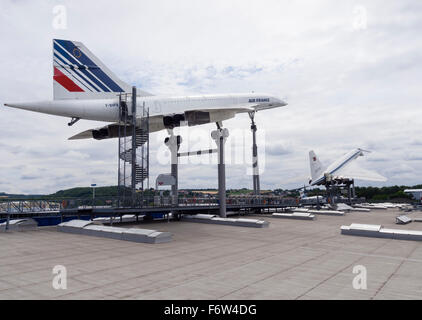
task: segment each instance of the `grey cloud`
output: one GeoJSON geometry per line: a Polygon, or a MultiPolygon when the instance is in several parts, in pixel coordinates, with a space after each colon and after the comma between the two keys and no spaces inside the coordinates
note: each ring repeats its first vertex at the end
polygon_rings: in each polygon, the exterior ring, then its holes
{"type": "Polygon", "coordinates": [[[24,175],[20,177],[22,178],[20,179],[25,180],[33,180],[41,178],[38,176],[32,176],[24,175]]]}
{"type": "Polygon", "coordinates": [[[391,161],[391,159],[383,158],[376,158],[372,157],[370,158],[366,161],[375,162],[386,162],[391,161]]]}
{"type": "Polygon", "coordinates": [[[265,153],[271,156],[280,156],[289,154],[293,152],[293,150],[289,147],[288,147],[278,144],[272,145],[274,144],[270,144],[268,147],[267,145],[265,151],[267,152],[265,153]]]}
{"type": "Polygon", "coordinates": [[[415,161],[422,161],[422,155],[410,155],[405,157],[406,160],[415,161]]]}

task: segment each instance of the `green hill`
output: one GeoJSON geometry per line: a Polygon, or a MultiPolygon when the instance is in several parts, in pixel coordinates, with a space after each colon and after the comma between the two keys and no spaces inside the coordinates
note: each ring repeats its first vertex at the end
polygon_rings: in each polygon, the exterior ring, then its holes
{"type": "MultiPolygon", "coordinates": [[[[92,197],[92,191],[93,193],[92,187],[78,187],[64,190],[60,190],[55,193],[48,195],[48,197],[53,198],[87,198],[92,197]]],[[[117,186],[106,186],[104,187],[95,187],[95,193],[96,197],[111,197],[119,195],[117,191],[117,186]]]]}

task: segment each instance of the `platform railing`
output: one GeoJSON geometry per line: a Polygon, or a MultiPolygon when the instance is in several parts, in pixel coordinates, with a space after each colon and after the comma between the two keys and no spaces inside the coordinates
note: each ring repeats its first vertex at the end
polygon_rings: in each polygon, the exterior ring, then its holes
{"type": "MultiPolygon", "coordinates": [[[[187,207],[219,207],[219,199],[213,196],[209,197],[179,197],[175,205],[170,196],[157,196],[143,197],[140,195],[135,198],[135,206],[129,198],[127,204],[117,197],[96,197],[95,199],[89,198],[59,198],[52,200],[0,200],[0,213],[46,213],[69,209],[87,210],[107,208],[113,209],[118,208],[172,208],[176,206],[180,208],[187,207]]],[[[280,196],[262,196],[232,196],[226,198],[226,204],[230,207],[243,207],[282,206],[297,206],[299,203],[296,198],[288,198],[280,196]]]]}
{"type": "MultiPolygon", "coordinates": [[[[230,206],[243,206],[284,205],[297,205],[297,200],[290,198],[283,198],[279,197],[275,198],[263,197],[258,197],[230,197],[226,198],[226,204],[230,206]]],[[[118,198],[111,198],[96,198],[94,203],[91,199],[71,199],[63,200],[62,205],[63,209],[91,209],[93,206],[98,209],[101,208],[118,208],[118,198]]],[[[165,208],[176,207],[170,196],[155,196],[153,197],[137,197],[133,206],[130,198],[128,201],[120,201],[120,208],[165,208]]],[[[219,207],[219,199],[215,197],[179,197],[176,206],[181,207],[199,207],[203,206],[212,207],[212,206],[219,207]]]]}
{"type": "Polygon", "coordinates": [[[0,200],[0,213],[26,213],[47,212],[58,212],[62,207],[60,202],[56,200],[6,200],[2,199],[4,200],[0,200]]]}
{"type": "MultiPolygon", "coordinates": [[[[93,199],[88,197],[82,198],[72,198],[38,199],[33,200],[25,199],[20,200],[6,199],[0,199],[0,218],[4,218],[11,215],[15,216],[26,215],[54,215],[64,211],[81,213],[86,211],[86,213],[114,211],[115,210],[135,209],[142,208],[143,212],[149,209],[156,212],[160,209],[165,209],[190,210],[194,208],[202,208],[211,210],[219,208],[219,199],[215,196],[180,196],[175,204],[170,196],[159,196],[159,195],[144,197],[138,194],[133,204],[131,199],[125,202],[117,196],[108,197],[100,196],[93,199]]],[[[263,209],[280,208],[315,205],[314,203],[305,202],[297,198],[281,196],[261,195],[240,195],[226,197],[226,202],[227,210],[248,210],[263,209]]],[[[363,202],[364,198],[353,199],[353,204],[363,202]]],[[[348,203],[345,199],[338,199],[337,203],[342,202],[348,203]]]]}

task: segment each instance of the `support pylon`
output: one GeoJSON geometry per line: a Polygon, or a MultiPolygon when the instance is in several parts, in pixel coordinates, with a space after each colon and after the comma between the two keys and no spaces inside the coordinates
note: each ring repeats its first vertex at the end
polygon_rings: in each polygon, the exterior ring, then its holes
{"type": "MultiPolygon", "coordinates": [[[[175,183],[171,186],[172,194],[172,205],[178,205],[178,151],[182,142],[182,139],[180,135],[175,136],[172,129],[168,129],[169,137],[165,138],[164,142],[169,149],[171,156],[171,174],[175,179],[175,183]]],[[[173,212],[174,218],[177,214],[177,212],[173,212]]]]}
{"type": "Polygon", "coordinates": [[[255,115],[255,111],[251,112],[249,112],[249,116],[251,120],[251,128],[253,139],[252,151],[253,181],[253,187],[254,195],[259,195],[260,193],[260,184],[259,173],[258,160],[258,156],[256,138],[256,134],[257,128],[254,119],[255,115]]]}
{"type": "Polygon", "coordinates": [[[220,217],[226,218],[226,179],[225,170],[224,147],[226,140],[229,135],[229,132],[227,128],[222,128],[221,124],[217,122],[217,130],[211,131],[211,136],[214,140],[217,146],[218,150],[219,159],[218,166],[218,183],[219,203],[219,207],[220,217]]]}

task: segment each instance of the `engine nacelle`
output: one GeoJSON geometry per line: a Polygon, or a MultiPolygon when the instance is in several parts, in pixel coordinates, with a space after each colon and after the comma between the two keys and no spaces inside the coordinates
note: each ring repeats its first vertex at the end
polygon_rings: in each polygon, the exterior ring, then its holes
{"type": "Polygon", "coordinates": [[[233,118],[236,114],[236,112],[232,110],[213,110],[209,111],[189,111],[185,112],[186,118],[189,126],[193,126],[216,122],[219,122],[233,118]]]}
{"type": "MultiPolygon", "coordinates": [[[[99,140],[119,137],[119,125],[116,125],[112,124],[102,128],[92,130],[92,135],[94,139],[99,140]]],[[[131,135],[132,131],[130,126],[129,125],[126,129],[126,135],[131,135]]]]}
{"type": "Polygon", "coordinates": [[[210,123],[210,112],[194,111],[188,111],[182,114],[172,114],[163,116],[163,123],[165,128],[172,128],[179,127],[186,124],[186,121],[189,126],[201,125],[202,124],[210,123]]]}
{"type": "Polygon", "coordinates": [[[109,136],[109,132],[108,128],[103,128],[96,130],[92,130],[92,135],[94,139],[99,140],[110,138],[112,138],[109,136]]]}
{"type": "Polygon", "coordinates": [[[178,127],[187,123],[188,126],[192,126],[201,125],[209,123],[217,122],[229,119],[234,117],[236,113],[231,110],[212,110],[210,111],[187,111],[182,114],[172,114],[163,116],[163,124],[165,128],[171,128],[178,127]]]}
{"type": "Polygon", "coordinates": [[[163,116],[163,123],[165,128],[170,128],[179,127],[181,124],[181,122],[185,121],[185,114],[169,114],[171,115],[167,115],[163,116]]]}
{"type": "Polygon", "coordinates": [[[188,120],[188,125],[191,126],[206,124],[211,122],[210,112],[198,111],[187,111],[188,112],[185,112],[187,122],[188,120]]]}

